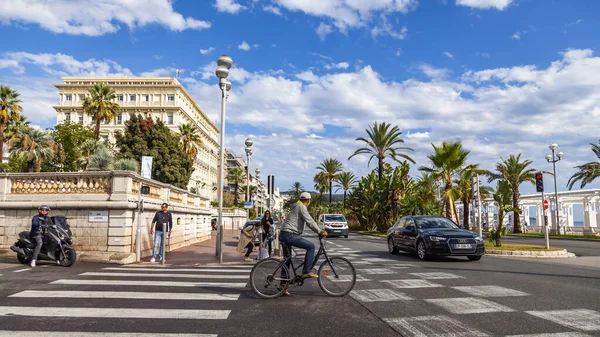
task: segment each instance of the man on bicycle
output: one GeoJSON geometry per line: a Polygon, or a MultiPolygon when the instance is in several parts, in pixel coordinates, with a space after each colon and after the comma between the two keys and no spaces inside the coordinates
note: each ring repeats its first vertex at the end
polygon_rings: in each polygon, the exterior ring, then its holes
{"type": "MultiPolygon", "coordinates": [[[[317,278],[318,274],[311,272],[315,251],[315,245],[309,241],[301,237],[306,223],[314,232],[326,237],[328,233],[324,230],[320,230],[317,224],[310,215],[307,209],[311,200],[311,195],[307,192],[301,193],[299,201],[291,205],[290,210],[284,220],[279,236],[279,240],[287,245],[290,250],[292,246],[304,249],[306,250],[303,269],[303,278],[317,278]]],[[[288,251],[284,249],[284,256],[287,257],[288,251]]],[[[290,267],[290,261],[287,261],[287,267],[290,267]]]]}

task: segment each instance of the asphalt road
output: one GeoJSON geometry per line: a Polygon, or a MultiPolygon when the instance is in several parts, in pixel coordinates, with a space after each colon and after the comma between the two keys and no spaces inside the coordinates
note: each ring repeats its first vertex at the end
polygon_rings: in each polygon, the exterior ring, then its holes
{"type": "MultiPolygon", "coordinates": [[[[600,240],[590,241],[563,239],[554,239],[550,236],[550,246],[555,247],[564,248],[578,256],[600,256],[600,240]]],[[[502,241],[509,243],[529,244],[540,245],[545,245],[545,237],[534,237],[512,236],[505,236],[502,241]]]]}
{"type": "MultiPolygon", "coordinates": [[[[33,269],[17,266],[0,269],[0,336],[30,336],[34,330],[72,332],[70,336],[93,336],[82,332],[120,332],[127,337],[139,332],[146,336],[165,336],[169,333],[179,336],[341,336],[444,336],[451,337],[474,336],[526,336],[563,337],[600,336],[600,268],[580,268],[576,266],[541,263],[535,260],[521,260],[488,256],[477,262],[470,262],[465,258],[449,258],[423,262],[408,254],[389,255],[384,240],[352,235],[348,239],[334,238],[328,240],[328,252],[352,259],[360,279],[350,296],[339,298],[328,297],[318,287],[316,280],[308,280],[303,287],[290,289],[292,296],[269,300],[258,299],[247,286],[248,267],[238,265],[221,267],[162,267],[145,265],[132,267],[79,263],[69,269],[50,265],[33,269]]],[[[36,333],[37,336],[55,336],[48,333],[36,333]]]]}

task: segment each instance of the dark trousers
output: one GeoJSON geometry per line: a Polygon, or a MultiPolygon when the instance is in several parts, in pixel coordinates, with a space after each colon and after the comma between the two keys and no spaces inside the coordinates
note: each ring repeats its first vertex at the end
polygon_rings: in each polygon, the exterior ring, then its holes
{"type": "Polygon", "coordinates": [[[247,254],[246,252],[245,256],[247,259],[250,255],[253,249],[254,245],[253,241],[252,243],[251,241],[246,247],[247,249],[247,254]]]}
{"type": "Polygon", "coordinates": [[[32,260],[37,260],[37,258],[41,250],[43,243],[42,235],[41,234],[37,234],[36,236],[31,239],[35,239],[36,243],[36,247],[35,248],[32,256],[32,260]]]}
{"type": "MultiPolygon", "coordinates": [[[[292,247],[296,247],[301,248],[306,250],[303,268],[303,274],[309,274],[313,266],[313,262],[315,251],[315,245],[309,241],[304,239],[299,235],[287,232],[280,232],[279,239],[282,242],[286,244],[290,252],[284,249],[284,257],[287,258],[286,254],[292,253],[291,252],[292,247]]],[[[289,260],[285,265],[289,268],[291,263],[289,260]]]]}

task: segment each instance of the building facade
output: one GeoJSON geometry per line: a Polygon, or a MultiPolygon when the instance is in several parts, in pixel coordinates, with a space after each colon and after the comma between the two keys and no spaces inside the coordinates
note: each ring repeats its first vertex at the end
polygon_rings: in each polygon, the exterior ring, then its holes
{"type": "Polygon", "coordinates": [[[85,124],[95,124],[91,117],[83,112],[82,107],[83,100],[88,94],[88,90],[94,83],[103,82],[108,84],[115,90],[117,97],[115,101],[120,107],[116,119],[112,121],[106,121],[101,124],[101,137],[106,141],[115,143],[115,132],[124,129],[124,123],[133,115],[139,115],[163,121],[172,131],[177,132],[180,125],[188,123],[198,128],[203,144],[194,163],[194,168],[188,188],[194,188],[199,195],[214,201],[217,199],[219,148],[218,138],[219,130],[176,78],[170,77],[62,77],[63,83],[55,85],[59,92],[59,103],[53,107],[57,113],[57,123],[67,121],[85,124]]]}

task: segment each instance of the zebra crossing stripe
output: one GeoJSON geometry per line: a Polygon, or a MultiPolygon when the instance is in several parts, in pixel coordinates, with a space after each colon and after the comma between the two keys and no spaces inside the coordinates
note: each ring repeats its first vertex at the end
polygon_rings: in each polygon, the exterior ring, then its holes
{"type": "Polygon", "coordinates": [[[247,275],[224,275],[202,274],[183,274],[161,273],[130,273],[108,272],[86,272],[79,275],[82,276],[96,276],[119,277],[151,277],[174,278],[189,278],[212,279],[247,279],[250,277],[247,275]]]}
{"type": "Polygon", "coordinates": [[[161,300],[197,300],[234,301],[239,299],[240,294],[222,294],[200,293],[166,293],[143,292],[118,292],[86,291],[46,291],[26,290],[7,297],[26,298],[91,298],[114,299],[143,299],[156,300],[158,297],[161,300]]]}
{"type": "Polygon", "coordinates": [[[26,316],[43,317],[94,318],[121,318],[164,319],[227,319],[232,310],[198,310],[176,309],[162,309],[122,308],[93,308],[51,307],[22,307],[0,306],[0,316],[26,316]]]}
{"type": "Polygon", "coordinates": [[[0,330],[0,337],[27,337],[31,336],[44,337],[62,337],[66,336],[81,337],[217,337],[217,334],[181,334],[173,333],[175,334],[167,333],[125,333],[103,332],[84,332],[62,331],[14,331],[0,330]]]}
{"type": "Polygon", "coordinates": [[[250,269],[234,269],[234,270],[210,268],[206,269],[172,269],[150,268],[141,268],[119,267],[109,267],[105,268],[102,268],[102,270],[119,271],[140,271],[163,272],[205,272],[228,273],[250,273],[250,269]]]}
{"type": "Polygon", "coordinates": [[[151,280],[153,281],[123,280],[89,280],[67,279],[61,279],[51,282],[50,284],[86,285],[124,286],[139,286],[162,287],[170,286],[171,287],[200,287],[209,288],[213,287],[220,288],[244,288],[247,283],[208,282],[186,282],[164,281],[159,281],[151,280]]]}

